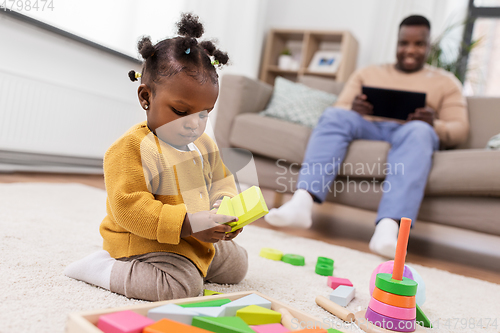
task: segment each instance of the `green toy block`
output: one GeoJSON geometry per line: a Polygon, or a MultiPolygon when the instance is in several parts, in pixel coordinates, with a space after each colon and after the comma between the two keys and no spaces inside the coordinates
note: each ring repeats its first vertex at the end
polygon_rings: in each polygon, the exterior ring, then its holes
{"type": "Polygon", "coordinates": [[[203,294],[203,296],[208,296],[213,295],[224,294],[222,293],[206,289],[204,289],[203,294]]]}
{"type": "Polygon", "coordinates": [[[429,319],[428,318],[420,308],[417,303],[416,308],[416,323],[424,327],[432,328],[432,325],[429,319]]]}
{"type": "Polygon", "coordinates": [[[253,186],[232,198],[224,197],[218,209],[217,214],[233,216],[238,217],[238,221],[225,223],[233,228],[229,232],[233,232],[251,223],[265,215],[269,212],[260,188],[256,186],[253,186]]]}
{"type": "Polygon", "coordinates": [[[178,305],[184,308],[201,307],[218,307],[231,302],[231,300],[226,298],[225,299],[221,299],[208,301],[196,302],[194,303],[180,304],[178,305]]]}
{"type": "Polygon", "coordinates": [[[194,317],[192,322],[192,326],[193,326],[217,333],[255,333],[241,318],[237,317],[194,317]]]}
{"type": "Polygon", "coordinates": [[[245,307],[236,311],[236,316],[241,318],[249,325],[260,325],[276,323],[281,323],[281,313],[256,305],[251,305],[246,307],[245,307]]]}
{"type": "Polygon", "coordinates": [[[326,332],[331,333],[342,333],[342,332],[336,329],[331,328],[326,330],[328,331],[326,332]]]}

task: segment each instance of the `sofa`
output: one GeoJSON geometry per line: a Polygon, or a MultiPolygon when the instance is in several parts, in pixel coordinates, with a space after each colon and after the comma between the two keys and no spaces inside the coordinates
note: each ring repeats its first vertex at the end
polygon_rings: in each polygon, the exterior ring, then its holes
{"type": "MultiPolygon", "coordinates": [[[[420,253],[454,260],[460,257],[460,261],[500,271],[500,150],[485,150],[488,139],[500,132],[500,98],[467,97],[471,128],[468,141],[455,149],[434,152],[432,167],[416,225],[412,233],[420,253]]],[[[292,192],[296,189],[291,185],[296,179],[312,129],[298,124],[260,115],[260,111],[264,110],[273,93],[273,87],[263,82],[239,75],[225,75],[221,80],[218,108],[214,134],[219,148],[240,148],[252,152],[260,187],[276,190],[278,204],[283,193],[292,192]]],[[[351,168],[341,169],[336,181],[339,189],[344,185],[343,191],[331,191],[327,201],[361,209],[376,212],[382,193],[380,185],[384,179],[383,168],[366,168],[362,171],[351,168]],[[364,181],[371,184],[369,190],[358,186],[364,181]]],[[[356,140],[349,147],[344,163],[368,165],[385,162],[390,146],[388,142],[356,140]]],[[[341,91],[343,84],[327,79],[303,75],[298,82],[313,88],[336,94],[341,91]]],[[[367,221],[363,227],[373,230],[373,221],[367,221]]]]}

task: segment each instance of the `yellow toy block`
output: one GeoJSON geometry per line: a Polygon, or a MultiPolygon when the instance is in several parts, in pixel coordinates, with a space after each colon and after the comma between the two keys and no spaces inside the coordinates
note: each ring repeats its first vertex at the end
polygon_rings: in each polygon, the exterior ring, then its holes
{"type": "Polygon", "coordinates": [[[225,223],[233,228],[229,232],[233,232],[251,223],[265,215],[269,212],[260,188],[256,186],[253,186],[232,198],[224,197],[218,209],[217,214],[236,216],[240,220],[234,222],[225,223]]]}
{"type": "Polygon", "coordinates": [[[272,310],[256,305],[252,305],[245,307],[236,311],[236,316],[241,318],[246,323],[249,325],[260,325],[276,323],[280,323],[281,319],[281,313],[272,310]]]}

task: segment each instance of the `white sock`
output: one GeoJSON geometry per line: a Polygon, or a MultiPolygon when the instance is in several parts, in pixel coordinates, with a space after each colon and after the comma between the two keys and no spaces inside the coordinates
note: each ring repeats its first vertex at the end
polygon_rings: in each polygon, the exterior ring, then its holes
{"type": "Polygon", "coordinates": [[[65,268],[64,273],[68,277],[86,282],[108,290],[110,289],[110,283],[111,271],[116,259],[112,258],[106,250],[100,250],[72,263],[65,268]]]}
{"type": "Polygon", "coordinates": [[[369,246],[370,250],[382,256],[392,259],[394,259],[396,249],[399,226],[397,222],[392,219],[388,218],[384,218],[379,221],[376,227],[375,231],[370,241],[369,246]]]}
{"type": "Polygon", "coordinates": [[[313,200],[310,194],[305,190],[299,189],[295,191],[292,199],[277,209],[273,209],[263,218],[271,225],[280,227],[289,226],[297,227],[306,229],[311,226],[312,222],[311,211],[312,213],[313,200]]]}

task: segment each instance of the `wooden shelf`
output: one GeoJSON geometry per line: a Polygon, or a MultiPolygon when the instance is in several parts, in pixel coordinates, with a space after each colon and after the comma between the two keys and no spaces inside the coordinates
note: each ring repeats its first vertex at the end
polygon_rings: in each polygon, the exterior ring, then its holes
{"type": "Polygon", "coordinates": [[[331,78],[333,80],[345,82],[355,69],[358,49],[358,43],[351,33],[347,31],[324,31],[302,30],[272,29],[268,34],[263,59],[261,66],[260,80],[272,84],[277,76],[282,76],[293,81],[297,81],[298,77],[302,75],[307,75],[331,78]],[[341,59],[336,73],[324,73],[308,70],[309,65],[315,53],[320,50],[326,50],[337,51],[341,53],[341,59]],[[292,56],[299,62],[299,66],[298,70],[294,70],[282,69],[278,67],[278,60],[280,55],[285,48],[291,50],[292,56]]]}

